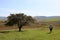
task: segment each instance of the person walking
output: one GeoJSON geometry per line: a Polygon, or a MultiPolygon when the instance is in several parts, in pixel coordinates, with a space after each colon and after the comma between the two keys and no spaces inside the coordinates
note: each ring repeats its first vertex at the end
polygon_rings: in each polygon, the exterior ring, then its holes
{"type": "Polygon", "coordinates": [[[53,27],[51,23],[49,27],[50,33],[51,33],[53,29],[53,27]]]}

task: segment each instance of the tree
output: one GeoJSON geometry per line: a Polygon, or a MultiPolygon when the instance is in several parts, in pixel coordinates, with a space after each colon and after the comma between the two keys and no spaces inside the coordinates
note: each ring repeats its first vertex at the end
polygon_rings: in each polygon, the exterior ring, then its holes
{"type": "Polygon", "coordinates": [[[19,29],[20,32],[21,30],[21,28],[26,25],[30,23],[33,23],[34,21],[34,19],[30,16],[25,15],[22,13],[18,13],[20,14],[9,14],[11,15],[7,17],[8,19],[7,18],[7,23],[5,25],[9,26],[13,26],[13,25],[17,24],[17,25],[19,29]]]}

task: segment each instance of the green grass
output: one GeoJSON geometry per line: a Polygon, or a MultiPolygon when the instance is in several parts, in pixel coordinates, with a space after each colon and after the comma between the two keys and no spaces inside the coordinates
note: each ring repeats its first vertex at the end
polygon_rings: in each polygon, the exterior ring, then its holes
{"type": "Polygon", "coordinates": [[[49,22],[60,21],[60,18],[49,18],[45,20],[42,21],[45,22],[49,22]]]}
{"type": "Polygon", "coordinates": [[[4,31],[0,31],[0,40],[60,40],[60,30],[59,29],[57,30],[52,30],[54,31],[50,34],[49,35],[49,30],[48,29],[46,30],[35,29],[31,30],[32,29],[26,29],[28,30],[24,30],[21,32],[16,31],[18,30],[14,30],[4,31]]]}

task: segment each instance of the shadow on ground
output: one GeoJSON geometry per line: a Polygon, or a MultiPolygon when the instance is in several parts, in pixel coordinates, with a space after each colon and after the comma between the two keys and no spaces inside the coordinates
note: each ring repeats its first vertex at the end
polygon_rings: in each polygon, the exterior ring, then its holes
{"type": "Polygon", "coordinates": [[[50,32],[46,34],[51,34],[53,32],[50,32]]]}
{"type": "Polygon", "coordinates": [[[11,31],[0,31],[0,33],[9,33],[11,31]]]}
{"type": "MultiPolygon", "coordinates": [[[[0,31],[0,33],[8,33],[19,32],[18,30],[11,31],[7,30],[9,31],[0,31]]],[[[23,31],[19,31],[22,32],[26,32],[28,30],[21,30],[23,31]]]]}

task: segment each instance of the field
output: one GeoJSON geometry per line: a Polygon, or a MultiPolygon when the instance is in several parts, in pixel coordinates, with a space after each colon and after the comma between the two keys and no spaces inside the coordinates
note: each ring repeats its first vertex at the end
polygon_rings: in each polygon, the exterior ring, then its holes
{"type": "Polygon", "coordinates": [[[11,27],[6,26],[5,27],[4,22],[0,22],[0,40],[60,40],[60,23],[59,25],[60,22],[57,21],[56,23],[55,21],[53,22],[43,22],[32,24],[28,26],[25,26],[23,27],[21,32],[18,32],[18,27],[15,25],[11,27]],[[54,28],[52,33],[49,33],[49,28],[48,27],[50,23],[54,24],[53,25],[53,29],[54,28]]]}
{"type": "Polygon", "coordinates": [[[53,30],[52,34],[51,32],[50,34],[48,28],[47,30],[45,29],[46,30],[36,29],[24,29],[20,32],[17,31],[19,30],[7,30],[9,31],[6,30],[0,31],[0,40],[60,40],[60,29],[53,30]]]}

